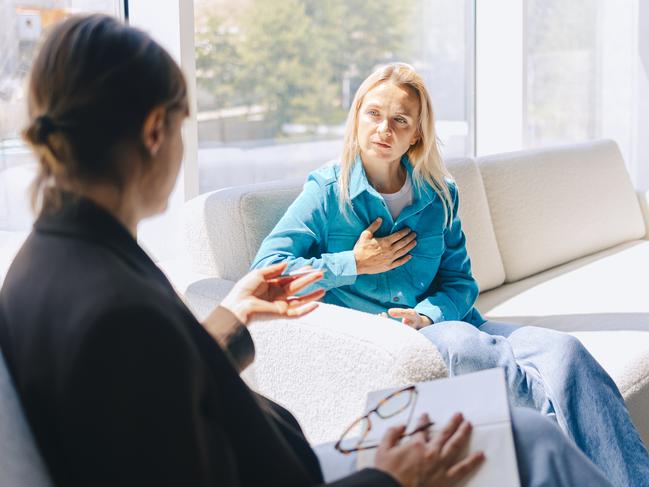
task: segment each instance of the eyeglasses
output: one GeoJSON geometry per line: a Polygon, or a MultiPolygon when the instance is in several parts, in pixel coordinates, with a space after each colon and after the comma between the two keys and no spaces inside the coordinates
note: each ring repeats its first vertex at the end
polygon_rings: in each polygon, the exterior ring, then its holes
{"type": "MultiPolygon", "coordinates": [[[[367,442],[366,439],[372,427],[370,416],[374,413],[381,419],[387,419],[395,416],[405,411],[408,411],[408,418],[405,424],[409,424],[413,413],[418,394],[415,384],[407,387],[392,393],[380,401],[378,405],[363,416],[355,420],[345,431],[335,445],[335,449],[344,454],[349,454],[357,451],[370,449],[379,447],[379,442],[367,442]]],[[[425,430],[435,423],[430,422],[419,427],[409,433],[404,434],[400,437],[407,437],[425,430]]]]}

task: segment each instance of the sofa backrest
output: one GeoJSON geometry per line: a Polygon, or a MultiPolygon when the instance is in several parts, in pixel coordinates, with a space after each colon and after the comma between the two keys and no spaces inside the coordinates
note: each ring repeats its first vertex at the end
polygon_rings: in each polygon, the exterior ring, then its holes
{"type": "Polygon", "coordinates": [[[196,272],[235,281],[242,277],[248,270],[263,238],[269,233],[291,203],[301,191],[303,180],[289,180],[266,183],[260,183],[223,189],[201,195],[186,203],[184,213],[186,245],[189,250],[192,268],[196,272]]]}
{"type": "Polygon", "coordinates": [[[642,238],[646,232],[638,200],[616,143],[610,140],[601,140],[560,147],[515,152],[478,158],[478,165],[483,179],[497,241],[508,282],[516,281],[550,268],[627,241],[642,238]]]}
{"type": "Polygon", "coordinates": [[[0,352],[0,485],[16,487],[47,487],[52,485],[47,472],[24,415],[1,351],[0,352]]]}
{"type": "MultiPolygon", "coordinates": [[[[220,190],[200,196],[187,203],[185,213],[187,245],[190,250],[192,265],[194,271],[234,281],[246,273],[262,241],[269,233],[302,188],[303,180],[286,181],[248,185],[220,190]]],[[[504,283],[505,275],[492,226],[481,176],[475,162],[470,159],[464,158],[447,161],[448,166],[458,185],[460,193],[460,214],[467,239],[467,247],[472,260],[474,274],[482,292],[504,283]]]]}
{"type": "Polygon", "coordinates": [[[494,232],[489,209],[481,175],[475,161],[468,158],[447,160],[446,165],[458,186],[459,196],[459,213],[466,239],[467,251],[471,260],[473,274],[479,286],[480,292],[487,291],[504,283],[505,273],[494,232]]]}

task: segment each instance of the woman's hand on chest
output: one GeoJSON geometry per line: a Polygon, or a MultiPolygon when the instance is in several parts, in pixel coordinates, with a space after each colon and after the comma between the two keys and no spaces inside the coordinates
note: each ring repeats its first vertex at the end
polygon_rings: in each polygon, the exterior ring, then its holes
{"type": "Polygon", "coordinates": [[[405,228],[384,237],[377,238],[373,235],[380,227],[382,222],[381,218],[377,218],[373,223],[362,232],[353,248],[353,252],[356,262],[357,274],[379,274],[394,269],[408,262],[413,257],[408,253],[417,245],[416,234],[409,228],[405,228]]]}

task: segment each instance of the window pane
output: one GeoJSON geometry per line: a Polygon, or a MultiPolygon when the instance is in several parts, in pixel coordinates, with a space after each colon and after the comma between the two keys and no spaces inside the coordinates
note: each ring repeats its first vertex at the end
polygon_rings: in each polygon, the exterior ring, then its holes
{"type": "Polygon", "coordinates": [[[637,33],[638,29],[637,0],[575,0],[568,2],[561,0],[528,0],[526,18],[526,122],[525,133],[527,147],[537,147],[560,143],[569,143],[608,136],[618,142],[628,163],[632,154],[634,104],[637,94],[634,85],[636,61],[638,57],[637,33]]]}
{"type": "Polygon", "coordinates": [[[288,178],[303,178],[313,169],[339,156],[346,114],[356,89],[365,77],[379,65],[395,61],[409,62],[422,74],[431,93],[445,156],[473,154],[473,51],[473,1],[449,2],[445,0],[376,0],[369,2],[358,0],[196,0],[196,46],[200,192],[247,183],[288,178]]]}
{"type": "Polygon", "coordinates": [[[120,15],[121,0],[0,0],[0,51],[2,55],[0,62],[0,282],[17,248],[29,229],[33,220],[27,195],[29,186],[35,174],[36,164],[30,152],[21,141],[20,134],[26,120],[26,79],[39,42],[49,27],[58,21],[74,13],[91,11],[120,15]]]}

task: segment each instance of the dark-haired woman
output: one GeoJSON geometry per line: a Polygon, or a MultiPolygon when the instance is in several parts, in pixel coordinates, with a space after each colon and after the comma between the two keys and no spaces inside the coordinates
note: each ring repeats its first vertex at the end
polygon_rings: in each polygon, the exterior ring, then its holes
{"type": "MultiPolygon", "coordinates": [[[[34,186],[34,202],[39,214],[32,232],[11,267],[0,294],[0,344],[34,435],[55,484],[63,486],[312,486],[323,482],[320,464],[289,412],[250,391],[237,374],[253,360],[254,348],[245,324],[258,312],[295,317],[309,312],[323,291],[315,291],[298,299],[287,298],[322,278],[322,273],[276,279],[286,268],[281,264],[247,274],[202,325],[185,307],[163,275],[134,240],[138,222],[164,210],[179,169],[183,149],[180,128],[188,113],[185,82],[179,69],[167,53],[143,33],[104,16],[74,17],[53,29],[34,63],[29,86],[29,125],[24,134],[39,160],[40,170],[34,186]]],[[[338,481],[337,486],[454,486],[481,463],[481,454],[462,456],[472,428],[458,414],[439,436],[423,431],[400,442],[403,429],[391,429],[378,449],[376,468],[363,470],[338,481]]],[[[515,427],[522,479],[526,485],[570,485],[575,474],[595,485],[607,484],[597,470],[563,439],[554,426],[529,413],[514,422],[527,429],[526,441],[515,427]]]]}

